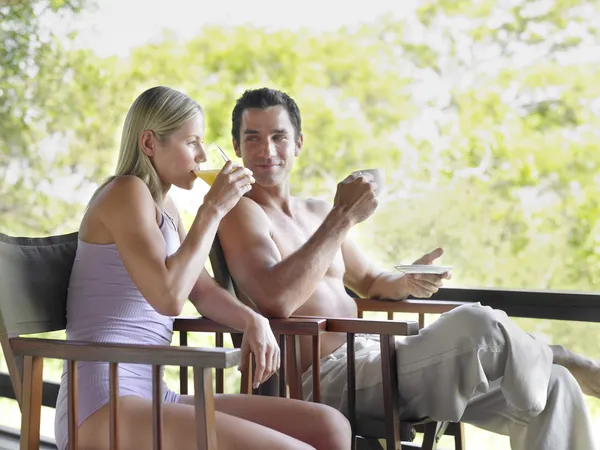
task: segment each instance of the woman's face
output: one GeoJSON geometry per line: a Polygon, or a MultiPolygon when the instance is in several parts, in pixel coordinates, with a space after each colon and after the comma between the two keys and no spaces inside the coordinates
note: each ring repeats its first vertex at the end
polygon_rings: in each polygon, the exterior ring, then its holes
{"type": "Polygon", "coordinates": [[[174,185],[182,189],[191,190],[196,179],[194,172],[198,165],[205,157],[204,141],[205,127],[203,114],[198,114],[190,119],[164,140],[156,140],[156,147],[152,158],[152,162],[163,184],[167,186],[174,185]]]}

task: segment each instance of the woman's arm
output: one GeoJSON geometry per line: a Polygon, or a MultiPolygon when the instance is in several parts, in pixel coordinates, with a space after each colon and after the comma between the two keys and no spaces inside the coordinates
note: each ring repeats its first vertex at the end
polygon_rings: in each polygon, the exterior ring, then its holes
{"type": "MultiPolygon", "coordinates": [[[[280,351],[267,319],[255,312],[218,285],[204,269],[190,293],[189,298],[200,314],[217,322],[236,329],[243,331],[242,356],[240,370],[244,370],[248,360],[249,353],[254,354],[256,365],[254,379],[254,387],[265,381],[279,368],[280,362],[279,357],[280,351]]],[[[178,216],[178,231],[181,241],[186,239],[185,227],[174,205],[172,211],[178,216]]]]}
{"type": "Polygon", "coordinates": [[[184,303],[202,272],[220,220],[239,200],[243,194],[249,190],[252,179],[249,171],[242,169],[232,171],[232,164],[228,163],[218,176],[198,211],[187,235],[176,252],[167,256],[166,244],[156,221],[156,209],[154,201],[147,187],[139,178],[132,176],[119,177],[106,186],[97,199],[93,206],[98,211],[100,219],[113,238],[127,271],[138,289],[155,310],[164,315],[175,316],[180,314],[184,303]]]}

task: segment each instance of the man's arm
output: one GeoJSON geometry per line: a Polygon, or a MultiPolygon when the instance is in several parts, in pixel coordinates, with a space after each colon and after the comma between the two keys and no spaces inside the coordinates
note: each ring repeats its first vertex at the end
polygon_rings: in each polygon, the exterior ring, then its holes
{"type": "MultiPolygon", "coordinates": [[[[344,275],[344,283],[363,298],[378,298],[398,300],[404,300],[410,295],[419,298],[428,298],[439,289],[442,284],[442,279],[449,278],[449,274],[436,275],[432,274],[408,274],[384,272],[380,270],[368,261],[357,245],[347,238],[342,245],[342,252],[346,271],[344,275]]],[[[443,250],[439,248],[418,259],[412,264],[430,264],[443,254],[443,250]]]]}
{"type": "Polygon", "coordinates": [[[344,209],[334,207],[308,241],[284,260],[270,235],[271,223],[263,210],[251,199],[242,199],[221,222],[219,228],[219,235],[229,269],[238,286],[243,290],[258,307],[262,314],[272,317],[288,317],[308,300],[327,271],[345,238],[348,231],[354,223],[344,209]]]}
{"type": "Polygon", "coordinates": [[[364,298],[381,298],[401,300],[407,298],[408,294],[405,290],[405,284],[402,279],[405,275],[400,273],[396,274],[381,271],[374,264],[370,263],[366,257],[360,250],[356,244],[348,238],[344,242],[342,246],[342,252],[345,268],[344,281],[345,285],[364,298]]]}

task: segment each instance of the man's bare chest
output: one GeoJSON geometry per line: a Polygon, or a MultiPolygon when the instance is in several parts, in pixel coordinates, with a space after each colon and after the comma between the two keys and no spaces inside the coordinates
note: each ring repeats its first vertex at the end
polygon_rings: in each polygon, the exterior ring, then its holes
{"type": "MultiPolygon", "coordinates": [[[[322,219],[318,216],[309,213],[292,217],[282,214],[269,214],[272,227],[270,233],[272,238],[279,250],[283,259],[288,257],[297,251],[311,239],[322,223],[322,219]]],[[[334,271],[338,273],[343,273],[344,267],[341,252],[339,250],[330,267],[330,271],[334,271]]]]}

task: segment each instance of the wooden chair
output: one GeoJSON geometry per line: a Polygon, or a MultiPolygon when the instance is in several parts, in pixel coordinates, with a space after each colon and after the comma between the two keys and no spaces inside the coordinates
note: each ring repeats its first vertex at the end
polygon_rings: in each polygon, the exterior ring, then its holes
{"type": "MultiPolygon", "coordinates": [[[[320,355],[320,337],[326,330],[326,320],[322,318],[291,318],[289,319],[273,319],[269,321],[273,332],[278,339],[281,353],[280,369],[277,374],[272,377],[258,389],[252,389],[253,362],[250,360],[241,375],[240,393],[249,395],[254,394],[287,397],[287,373],[295,374],[295,365],[288,369],[290,359],[285,352],[289,345],[289,339],[295,340],[300,336],[312,336],[314,353],[316,356],[320,355]]],[[[180,345],[187,346],[187,337],[189,332],[200,333],[214,333],[216,337],[216,346],[223,347],[224,334],[239,335],[239,331],[217,323],[204,318],[192,318],[182,317],[175,320],[174,329],[180,333],[180,345]]],[[[188,370],[183,365],[180,369],[180,393],[185,395],[188,391],[188,370]]],[[[223,368],[216,368],[216,393],[224,393],[224,379],[223,368]]],[[[317,377],[312,387],[318,392],[321,388],[317,377]]],[[[320,360],[316,360],[315,370],[320,370],[320,360]]]]}
{"type": "MultiPolygon", "coordinates": [[[[366,320],[361,318],[357,319],[346,319],[326,318],[326,332],[345,332],[348,337],[349,416],[354,434],[360,436],[370,448],[380,449],[379,439],[385,439],[387,449],[396,448],[396,444],[402,442],[402,449],[419,448],[426,450],[435,450],[441,436],[456,431],[447,423],[438,423],[426,418],[401,422],[399,418],[398,391],[395,358],[394,336],[405,336],[417,334],[419,327],[416,322],[366,320]],[[354,352],[349,349],[354,349],[354,334],[380,334],[382,369],[384,384],[384,399],[388,400],[384,406],[385,410],[386,423],[373,421],[366,424],[364,420],[357,424],[355,419],[356,415],[355,403],[350,398],[355,398],[354,379],[354,352]],[[424,433],[423,447],[411,446],[410,442],[414,440],[417,429],[424,433]]],[[[280,345],[288,355],[287,360],[287,379],[291,398],[303,399],[298,336],[289,335],[285,345],[280,345]]],[[[228,269],[218,235],[211,250],[211,263],[215,278],[220,285],[235,295],[239,293],[228,269]]],[[[313,336],[313,401],[320,401],[320,355],[320,337],[313,336]]],[[[464,450],[460,429],[458,438],[455,434],[455,450],[464,450]]],[[[302,316],[303,321],[311,318],[302,316]]],[[[353,439],[353,449],[357,440],[353,439]]]]}
{"type": "Polygon", "coordinates": [[[66,324],[66,294],[77,243],[77,233],[43,238],[18,238],[0,234],[0,341],[7,364],[13,388],[22,413],[21,428],[21,449],[37,449],[40,443],[40,414],[41,410],[43,358],[67,359],[69,394],[68,427],[70,449],[77,449],[77,361],[100,361],[109,363],[110,409],[110,449],[117,448],[118,428],[118,363],[148,364],[153,366],[154,448],[161,449],[162,423],[161,365],[193,366],[198,449],[217,450],[212,379],[212,368],[228,368],[240,363],[240,351],[236,349],[219,349],[181,348],[166,346],[143,346],[22,337],[24,335],[63,330],[66,324]]]}
{"type": "MultiPolygon", "coordinates": [[[[467,303],[462,301],[452,300],[422,299],[410,298],[404,301],[400,301],[381,299],[361,298],[354,292],[347,287],[347,292],[355,299],[358,309],[358,317],[363,318],[364,312],[386,312],[388,320],[393,321],[395,313],[413,313],[418,315],[418,319],[419,329],[424,328],[425,324],[425,314],[442,314],[467,303]]],[[[436,449],[437,444],[443,435],[449,435],[454,437],[455,450],[465,450],[464,431],[464,424],[452,422],[425,422],[415,424],[415,430],[424,434],[424,448],[436,449]]]]}
{"type": "MultiPolygon", "coordinates": [[[[319,318],[292,318],[288,319],[270,319],[270,325],[278,340],[281,353],[280,369],[277,375],[272,377],[255,390],[252,389],[252,360],[247,364],[246,369],[242,372],[239,392],[243,394],[253,394],[287,397],[287,391],[286,372],[289,358],[286,353],[286,349],[301,336],[311,336],[314,359],[314,370],[318,372],[320,368],[320,336],[326,331],[326,320],[319,318]]],[[[235,348],[241,348],[242,335],[239,331],[201,318],[190,318],[183,317],[175,319],[174,330],[179,333],[180,345],[188,345],[188,332],[214,333],[216,347],[224,347],[224,334],[229,333],[235,348]]],[[[210,258],[214,279],[223,288],[237,297],[237,290],[230,276],[218,238],[216,238],[211,249],[210,258]]],[[[180,367],[180,391],[183,395],[188,392],[188,373],[186,367],[180,367]]],[[[224,378],[223,369],[216,368],[216,393],[224,393],[224,378]]],[[[316,377],[312,387],[318,392],[320,388],[316,377]]]]}

